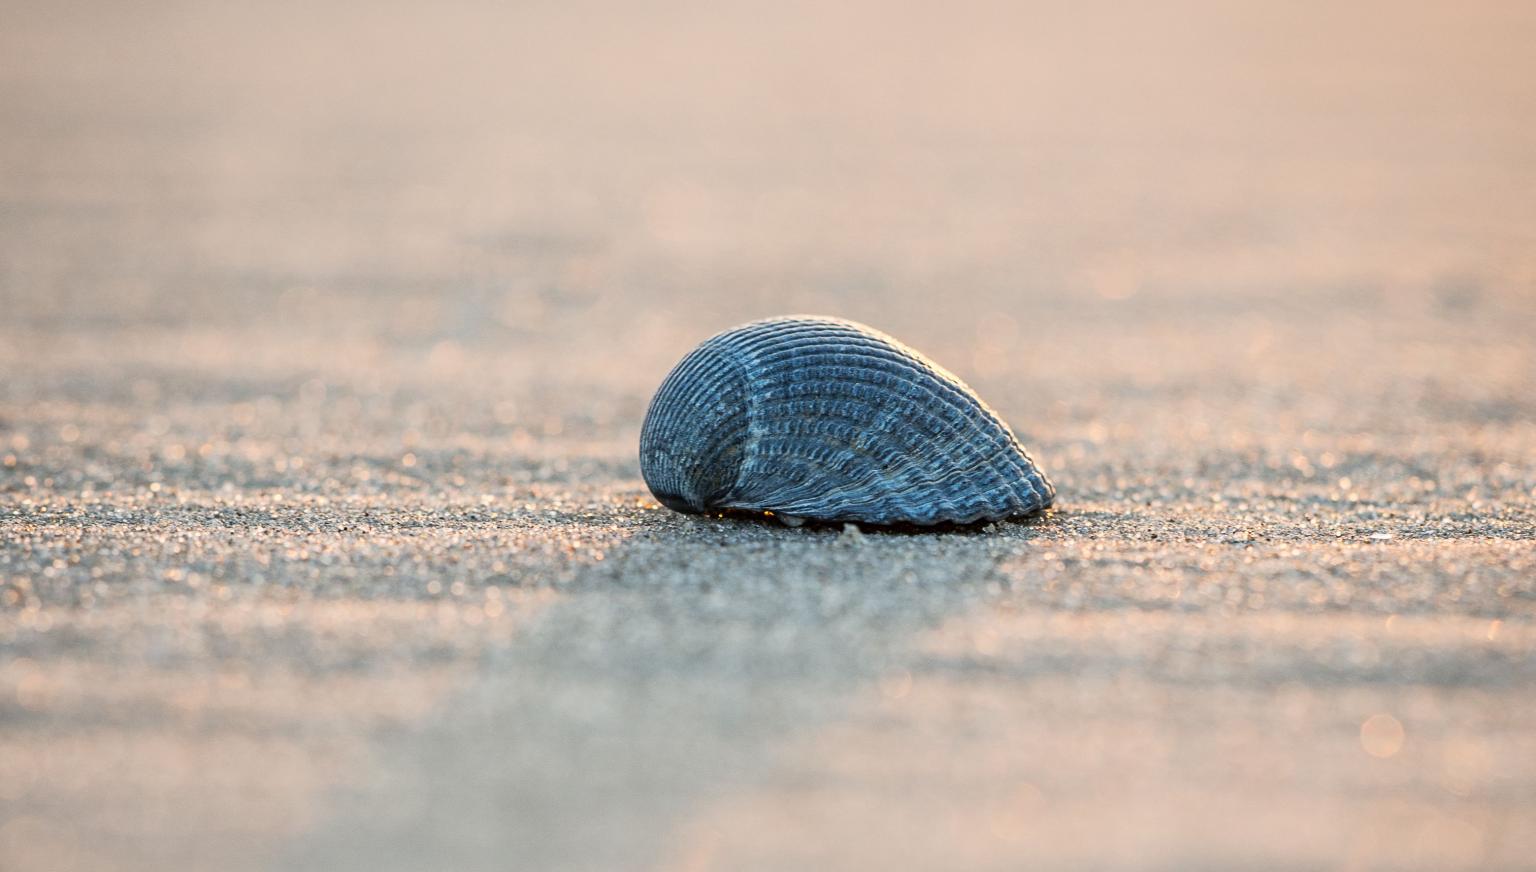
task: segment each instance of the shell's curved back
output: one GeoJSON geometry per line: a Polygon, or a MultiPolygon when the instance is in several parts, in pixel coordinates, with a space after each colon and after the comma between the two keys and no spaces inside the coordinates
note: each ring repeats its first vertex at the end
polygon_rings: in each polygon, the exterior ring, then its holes
{"type": "Polygon", "coordinates": [[[1055,489],[1003,421],[955,376],[889,336],[854,322],[818,317],[786,317],[751,323],[713,336],[684,358],[664,381],[651,402],[640,436],[641,473],[654,495],[667,506],[687,513],[727,510],[765,511],[820,520],[845,520],[884,524],[964,523],[1029,514],[1051,505],[1055,489]]]}

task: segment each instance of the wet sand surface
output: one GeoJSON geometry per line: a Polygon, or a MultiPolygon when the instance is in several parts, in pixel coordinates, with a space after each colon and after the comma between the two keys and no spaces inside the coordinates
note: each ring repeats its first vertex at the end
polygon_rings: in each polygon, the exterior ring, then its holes
{"type": "Polygon", "coordinates": [[[5,3],[0,67],[0,870],[485,869],[1536,869],[1536,112],[1536,13],[1524,2],[1405,11],[1396,4],[1160,4],[1157,11],[1025,4],[702,6],[280,3],[245,12],[204,4],[5,3]],[[706,335],[746,320],[793,311],[844,316],[890,331],[967,379],[1013,425],[1059,486],[1058,510],[1030,521],[923,535],[683,517],[657,506],[640,481],[634,450],[646,400],[671,365],[706,335]]]}

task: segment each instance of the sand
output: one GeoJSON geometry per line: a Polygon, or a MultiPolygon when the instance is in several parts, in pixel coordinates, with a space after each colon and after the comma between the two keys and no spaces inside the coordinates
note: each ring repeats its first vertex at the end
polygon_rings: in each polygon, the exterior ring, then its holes
{"type": "Polygon", "coordinates": [[[11,3],[0,38],[0,570],[0,869],[11,870],[386,869],[1532,869],[1536,840],[1536,104],[1528,4],[1422,10],[1180,4],[1143,12],[972,4],[960,9],[541,6],[284,4],[259,9],[11,3]],[[1059,486],[1058,509],[1025,522],[923,535],[682,517],[655,504],[639,479],[634,448],[647,399],[673,362],[713,331],[791,311],[853,317],[896,335],[967,379],[1017,430],[1059,486]]]}

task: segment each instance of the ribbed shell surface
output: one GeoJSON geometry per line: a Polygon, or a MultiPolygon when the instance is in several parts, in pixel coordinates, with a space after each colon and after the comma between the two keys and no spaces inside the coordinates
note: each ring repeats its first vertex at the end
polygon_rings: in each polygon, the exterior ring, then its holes
{"type": "Polygon", "coordinates": [[[651,402],[640,436],[641,473],[653,494],[669,508],[696,513],[729,510],[764,512],[816,520],[898,524],[968,523],[1030,514],[1051,505],[1055,490],[1006,424],[955,376],[889,336],[854,322],[820,317],[786,317],[751,323],[711,337],[684,358],[666,378],[651,402]]]}

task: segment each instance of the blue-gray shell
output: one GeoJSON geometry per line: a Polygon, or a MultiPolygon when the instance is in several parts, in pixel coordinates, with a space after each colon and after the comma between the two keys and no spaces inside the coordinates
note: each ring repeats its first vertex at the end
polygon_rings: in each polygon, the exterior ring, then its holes
{"type": "Polygon", "coordinates": [[[855,322],[821,317],[786,317],[750,323],[713,336],[685,357],[669,374],[651,401],[640,435],[640,465],[646,485],[662,504],[682,512],[769,512],[792,519],[923,525],[977,522],[1031,514],[1052,505],[1055,489],[1006,424],[954,375],[889,336],[855,322]]]}

